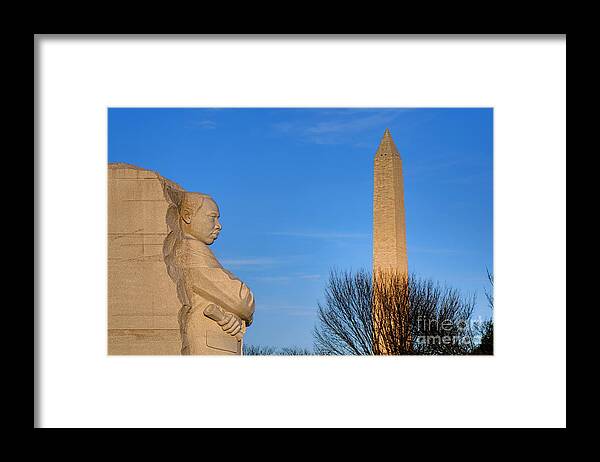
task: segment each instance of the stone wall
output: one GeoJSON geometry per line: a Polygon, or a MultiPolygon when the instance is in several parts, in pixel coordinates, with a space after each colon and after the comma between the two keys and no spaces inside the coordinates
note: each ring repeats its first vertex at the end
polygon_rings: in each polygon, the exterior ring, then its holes
{"type": "Polygon", "coordinates": [[[162,253],[163,241],[167,234],[167,226],[165,220],[168,203],[163,194],[163,183],[167,182],[174,187],[182,189],[177,185],[154,172],[123,163],[114,163],[108,165],[108,355],[180,355],[181,342],[177,317],[180,306],[174,282],[168,276],[162,253]]]}

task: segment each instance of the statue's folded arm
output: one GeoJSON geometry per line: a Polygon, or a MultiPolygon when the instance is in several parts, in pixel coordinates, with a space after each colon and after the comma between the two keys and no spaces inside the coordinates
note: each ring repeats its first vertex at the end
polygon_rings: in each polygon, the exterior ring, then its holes
{"type": "Polygon", "coordinates": [[[246,322],[246,325],[251,325],[254,311],[254,298],[252,293],[244,283],[221,268],[194,268],[189,270],[188,279],[191,283],[193,292],[199,295],[205,299],[236,315],[246,322]]]}

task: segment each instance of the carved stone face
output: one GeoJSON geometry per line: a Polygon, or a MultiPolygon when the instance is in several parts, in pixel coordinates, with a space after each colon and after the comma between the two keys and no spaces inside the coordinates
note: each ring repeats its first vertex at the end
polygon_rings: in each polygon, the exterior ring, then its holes
{"type": "Polygon", "coordinates": [[[219,221],[220,213],[217,205],[212,199],[207,197],[202,201],[202,205],[194,211],[185,211],[181,214],[183,229],[185,233],[210,246],[218,236],[221,229],[219,221]]]}

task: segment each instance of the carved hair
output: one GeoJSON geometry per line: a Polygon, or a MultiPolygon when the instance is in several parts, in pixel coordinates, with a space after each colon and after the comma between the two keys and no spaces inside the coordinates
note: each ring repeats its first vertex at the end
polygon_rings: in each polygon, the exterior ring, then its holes
{"type": "Polygon", "coordinates": [[[189,305],[190,303],[185,286],[185,282],[182,273],[177,257],[177,250],[183,238],[183,232],[181,228],[181,214],[188,213],[193,215],[202,207],[204,200],[211,197],[205,194],[188,192],[175,188],[171,185],[164,183],[163,187],[165,197],[169,203],[166,215],[166,222],[169,232],[164,241],[163,248],[163,255],[168,274],[175,283],[177,287],[177,294],[180,301],[183,305],[189,305]]]}

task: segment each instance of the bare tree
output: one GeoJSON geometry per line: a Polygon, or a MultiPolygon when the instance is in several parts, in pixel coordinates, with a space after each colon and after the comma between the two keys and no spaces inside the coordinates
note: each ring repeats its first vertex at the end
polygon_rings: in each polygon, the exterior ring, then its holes
{"type": "Polygon", "coordinates": [[[290,347],[282,347],[277,354],[279,355],[286,356],[302,356],[313,355],[313,353],[310,349],[302,347],[294,346],[290,347]]]}
{"type": "Polygon", "coordinates": [[[328,285],[325,290],[325,305],[318,304],[318,318],[319,326],[315,328],[314,334],[315,353],[323,355],[373,355],[373,323],[371,306],[372,290],[371,276],[362,269],[354,274],[333,269],[330,273],[328,285]]]}
{"type": "Polygon", "coordinates": [[[471,319],[475,304],[475,295],[469,296],[464,296],[457,290],[428,280],[411,277],[408,282],[407,287],[398,289],[409,292],[409,297],[413,354],[454,355],[462,355],[469,354],[473,347],[473,333],[471,329],[471,319]]]}
{"type": "Polygon", "coordinates": [[[485,294],[487,299],[489,308],[493,310],[494,305],[493,290],[494,280],[492,272],[491,274],[488,268],[486,267],[487,278],[490,286],[490,288],[485,290],[485,294]]]}
{"type": "MultiPolygon", "coordinates": [[[[475,329],[480,338],[480,342],[473,350],[472,354],[477,355],[493,355],[494,347],[494,339],[493,332],[494,328],[493,317],[480,324],[475,325],[475,329]]],[[[489,289],[485,289],[485,294],[488,304],[493,316],[494,301],[493,294],[493,273],[492,275],[486,267],[489,289]]]]}
{"type": "Polygon", "coordinates": [[[243,344],[243,356],[272,355],[275,353],[275,347],[256,345],[243,344]]]}
{"type": "Polygon", "coordinates": [[[473,349],[473,334],[470,328],[470,321],[475,303],[475,297],[465,297],[457,290],[424,279],[387,272],[373,275],[363,270],[353,273],[333,270],[330,275],[323,306],[319,304],[318,324],[314,332],[315,353],[333,355],[397,355],[408,354],[431,355],[468,355],[473,349]]]}
{"type": "Polygon", "coordinates": [[[263,356],[267,355],[272,356],[302,356],[313,355],[313,353],[310,349],[302,347],[295,346],[278,348],[272,346],[250,345],[244,344],[243,349],[243,355],[254,356],[258,355],[263,356]]]}

